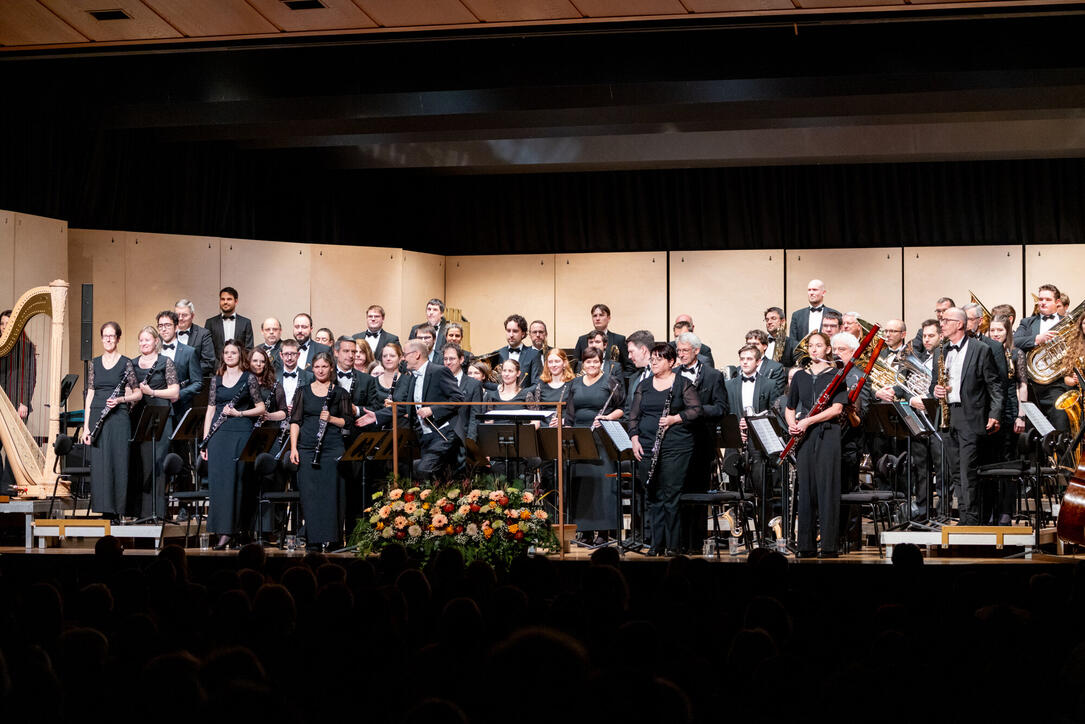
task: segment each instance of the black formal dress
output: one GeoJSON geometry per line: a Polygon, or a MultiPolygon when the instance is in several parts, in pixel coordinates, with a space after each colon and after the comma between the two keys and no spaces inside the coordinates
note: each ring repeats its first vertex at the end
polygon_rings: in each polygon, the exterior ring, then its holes
{"type": "MultiPolygon", "coordinates": [[[[571,381],[563,383],[557,387],[553,387],[548,383],[540,381],[532,390],[529,399],[534,403],[545,402],[554,403],[567,401],[568,392],[571,381]]],[[[556,489],[556,460],[544,460],[539,458],[540,474],[540,490],[545,493],[556,489]]],[[[553,406],[540,405],[536,408],[541,412],[556,412],[557,408],[553,406]]],[[[556,496],[550,496],[549,500],[553,497],[555,505],[554,509],[556,512],[556,496]]]]}
{"type": "MultiPolygon", "coordinates": [[[[841,484],[841,432],[839,419],[835,418],[810,426],[797,452],[798,518],[798,546],[801,553],[813,553],[817,551],[817,534],[820,523],[821,549],[823,554],[835,554],[838,548],[841,484]]],[[[797,420],[806,417],[835,375],[836,370],[831,367],[816,375],[804,370],[795,374],[790,387],[787,408],[795,411],[797,420]]],[[[847,386],[841,383],[828,404],[846,404],[848,395],[847,386]]]]}
{"type": "MultiPolygon", "coordinates": [[[[613,461],[607,456],[605,447],[599,446],[601,460],[600,464],[575,463],[570,466],[569,497],[568,509],[570,521],[576,525],[578,531],[600,531],[617,530],[618,523],[617,478],[606,476],[614,472],[613,461]]],[[[570,382],[563,422],[566,427],[590,427],[606,402],[605,415],[623,407],[625,395],[623,380],[620,374],[616,376],[601,375],[593,384],[587,384],[584,377],[579,377],[570,382]],[[610,397],[613,388],[615,393],[610,397]]]]}
{"type": "Polygon", "coordinates": [[[341,431],[330,423],[326,427],[318,465],[314,464],[320,417],[325,401],[327,401],[329,416],[343,418],[348,426],[353,424],[354,416],[348,392],[335,385],[329,391],[330,399],[314,394],[311,384],[297,390],[290,424],[299,426],[298,442],[299,466],[297,475],[308,544],[321,544],[341,540],[342,534],[344,498],[336,461],[346,452],[341,431]]]}
{"type": "MultiPolygon", "coordinates": [[[[129,440],[132,433],[128,405],[118,403],[104,421],[98,438],[90,451],[91,481],[91,509],[102,514],[115,517],[124,515],[126,511],[129,477],[129,440]]],[[[138,385],[132,361],[122,354],[112,368],[104,368],[101,355],[94,359],[90,367],[88,387],[94,391],[90,410],[87,419],[91,430],[101,417],[106,402],[121,381],[126,380],[120,394],[127,394],[127,388],[136,389],[138,385]]]]}
{"type": "MultiPolygon", "coordinates": [[[[261,511],[259,502],[263,491],[285,491],[289,475],[281,466],[277,466],[273,473],[262,478],[258,476],[252,464],[246,464],[243,479],[244,488],[240,520],[251,522],[251,529],[261,534],[276,530],[280,522],[277,517],[286,511],[267,505],[261,511]]],[[[260,394],[265,406],[265,415],[281,411],[285,411],[289,408],[281,381],[270,387],[260,385],[260,394]]],[[[288,430],[290,418],[280,421],[264,420],[258,423],[260,427],[272,427],[277,430],[276,441],[268,452],[273,456],[277,455],[284,445],[287,449],[284,456],[289,452],[289,436],[283,434],[284,425],[288,430]]]]}
{"type": "MultiPolygon", "coordinates": [[[[153,515],[164,518],[166,511],[165,487],[166,481],[163,472],[163,462],[169,451],[169,444],[173,429],[173,422],[168,416],[162,436],[155,442],[148,441],[139,443],[139,455],[132,456],[133,470],[132,479],[140,485],[140,517],[149,517],[153,515]]],[[[153,390],[164,390],[170,385],[179,384],[176,367],[173,361],[163,355],[159,355],[150,369],[141,368],[138,358],[133,364],[138,383],[146,382],[153,390]]],[[[132,426],[136,427],[145,407],[154,407],[169,410],[172,403],[164,399],[145,395],[131,413],[132,426]]]]}
{"type": "Polygon", "coordinates": [[[670,403],[667,415],[679,415],[683,422],[668,427],[663,438],[653,479],[649,480],[653,448],[668,396],[668,390],[656,390],[651,377],[639,384],[635,392],[627,427],[630,437],[637,436],[644,453],[639,466],[639,479],[647,484],[647,519],[652,549],[659,554],[667,550],[678,550],[680,543],[679,501],[694,445],[694,437],[689,424],[701,415],[701,404],[695,385],[676,371],[670,390],[670,403]]]}
{"type": "MultiPolygon", "coordinates": [[[[245,416],[226,417],[207,445],[208,461],[208,480],[210,492],[210,507],[207,524],[208,531],[224,535],[231,535],[237,532],[242,510],[244,463],[238,460],[252,432],[256,418],[245,416]]],[[[219,419],[224,408],[237,397],[237,402],[233,404],[234,409],[242,412],[251,409],[263,399],[261,388],[255,376],[248,372],[243,372],[233,386],[224,386],[222,375],[212,377],[209,390],[209,405],[213,404],[215,408],[212,425],[219,419]]]]}

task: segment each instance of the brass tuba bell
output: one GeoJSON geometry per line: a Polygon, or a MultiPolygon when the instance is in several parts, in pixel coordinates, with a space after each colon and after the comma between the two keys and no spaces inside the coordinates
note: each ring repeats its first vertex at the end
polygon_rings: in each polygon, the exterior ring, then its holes
{"type": "Polygon", "coordinates": [[[971,303],[980,305],[982,316],[978,331],[979,334],[986,334],[990,326],[992,315],[988,309],[978,298],[975,293],[969,290],[971,303]]]}

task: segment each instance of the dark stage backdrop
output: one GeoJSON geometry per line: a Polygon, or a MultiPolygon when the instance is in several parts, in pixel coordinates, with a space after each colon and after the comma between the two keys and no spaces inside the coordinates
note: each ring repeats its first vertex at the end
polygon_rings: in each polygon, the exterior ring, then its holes
{"type": "Polygon", "coordinates": [[[1085,163],[1083,159],[706,169],[481,176],[450,176],[398,171],[302,171],[229,146],[158,144],[138,134],[89,133],[75,112],[62,124],[0,119],[4,163],[0,164],[0,208],[66,219],[74,227],[327,243],[387,246],[443,254],[576,252],[580,251],[799,248],[1085,242],[1085,163]]]}

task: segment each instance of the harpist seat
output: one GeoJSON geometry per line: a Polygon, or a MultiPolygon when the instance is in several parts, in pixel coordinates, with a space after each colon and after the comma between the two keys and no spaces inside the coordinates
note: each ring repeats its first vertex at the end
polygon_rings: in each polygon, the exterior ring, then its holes
{"type": "MultiPolygon", "coordinates": [[[[52,444],[60,432],[60,400],[67,299],[69,283],[57,279],[47,286],[33,288],[24,293],[12,309],[11,318],[0,340],[0,437],[19,497],[43,498],[53,494],[53,471],[56,454],[52,444]],[[25,423],[19,414],[17,404],[25,404],[31,411],[25,423]]],[[[67,485],[60,484],[57,495],[68,496],[70,492],[67,485]]]]}

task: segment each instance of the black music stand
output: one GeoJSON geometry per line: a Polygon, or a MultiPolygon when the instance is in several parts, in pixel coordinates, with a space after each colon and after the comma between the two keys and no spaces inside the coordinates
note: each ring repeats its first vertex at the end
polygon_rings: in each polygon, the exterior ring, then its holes
{"type": "Polygon", "coordinates": [[[392,432],[379,430],[360,433],[340,460],[351,463],[358,462],[361,466],[361,494],[364,508],[365,501],[369,500],[367,493],[368,486],[367,475],[367,462],[379,459],[378,456],[386,449],[390,450],[392,443],[392,432]]]}
{"type": "Polygon", "coordinates": [[[643,528],[644,516],[640,515],[638,520],[642,523],[641,540],[637,541],[636,531],[637,511],[637,499],[635,473],[637,462],[633,454],[631,440],[623,424],[616,420],[601,420],[599,426],[593,430],[594,437],[599,445],[614,462],[615,470],[617,506],[617,539],[619,550],[623,552],[630,550],[638,551],[643,546],[644,534],[643,528]],[[621,467],[626,460],[630,463],[631,476],[630,493],[630,517],[631,527],[629,539],[622,542],[623,531],[621,467]]]}
{"type": "Polygon", "coordinates": [[[477,426],[480,452],[487,457],[504,459],[505,465],[506,479],[509,479],[509,460],[540,457],[537,432],[536,428],[529,424],[487,424],[477,426]]]}
{"type": "Polygon", "coordinates": [[[188,441],[190,444],[186,454],[190,461],[190,467],[192,471],[194,485],[198,480],[197,468],[198,464],[198,441],[203,437],[203,429],[207,407],[206,403],[201,406],[195,405],[184,413],[174,429],[170,441],[188,441]]]}
{"type": "Polygon", "coordinates": [[[159,515],[158,507],[157,482],[158,478],[157,461],[157,447],[163,436],[166,423],[170,419],[171,409],[169,405],[160,406],[147,404],[143,406],[139,419],[133,429],[129,443],[138,443],[151,442],[152,452],[151,464],[152,480],[151,490],[152,500],[152,509],[149,517],[137,521],[138,523],[160,521],[164,520],[164,511],[159,515]]]}
{"type": "MultiPolygon", "coordinates": [[[[574,462],[599,465],[602,461],[590,427],[562,427],[562,438],[563,480],[565,491],[569,489],[571,466],[574,462]]],[[[544,460],[552,460],[556,462],[558,458],[558,429],[546,427],[538,429],[538,439],[540,450],[540,457],[544,460]]],[[[569,524],[569,509],[567,505],[563,512],[564,523],[569,524]]]]}
{"type": "MultiPolygon", "coordinates": [[[[760,480],[761,496],[761,503],[756,526],[758,531],[759,547],[767,547],[768,525],[768,487],[767,462],[774,457],[778,459],[784,447],[784,442],[787,432],[781,425],[775,414],[770,409],[762,412],[745,416],[747,428],[747,440],[753,440],[757,448],[766,459],[766,464],[761,466],[760,480]]],[[[736,448],[742,446],[741,436],[739,432],[736,448]]],[[[727,416],[735,418],[734,429],[739,430],[736,416],[727,416]]],[[[735,442],[732,438],[730,442],[735,442]]]]}
{"type": "MultiPolygon", "coordinates": [[[[259,455],[270,452],[281,432],[279,426],[263,425],[253,429],[251,434],[237,461],[248,463],[254,463],[259,455]]],[[[257,520],[257,542],[263,544],[263,512],[262,505],[264,497],[264,481],[267,476],[258,473],[254,476],[258,479],[257,488],[257,494],[258,506],[256,514],[257,520]]]]}
{"type": "MultiPolygon", "coordinates": [[[[911,524],[911,478],[911,465],[912,457],[911,442],[913,437],[925,437],[928,433],[926,427],[906,402],[891,402],[879,401],[869,406],[866,421],[867,428],[876,435],[904,441],[908,464],[908,490],[904,493],[906,514],[904,524],[908,528],[911,524]]],[[[900,478],[899,470],[893,472],[893,478],[891,492],[892,500],[896,500],[898,493],[896,481],[900,478]]],[[[891,515],[891,509],[887,507],[887,515],[891,515]]],[[[891,518],[886,524],[892,523],[891,518]]]]}

